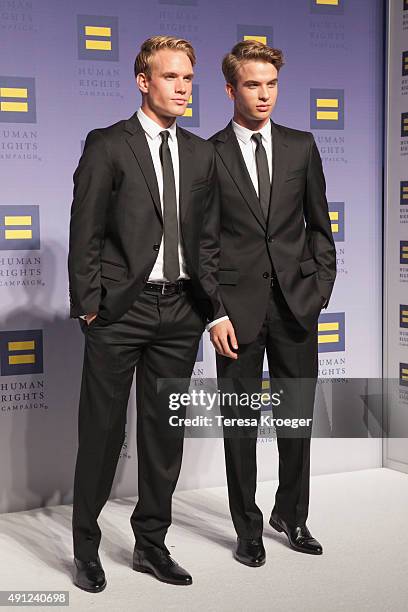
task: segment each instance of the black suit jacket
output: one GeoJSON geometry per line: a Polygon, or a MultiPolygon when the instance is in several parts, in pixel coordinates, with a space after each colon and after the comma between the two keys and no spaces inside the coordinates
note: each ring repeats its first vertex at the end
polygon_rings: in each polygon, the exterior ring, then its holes
{"type": "Polygon", "coordinates": [[[217,150],[217,167],[221,204],[221,246],[219,270],[220,291],[223,304],[234,326],[239,343],[247,343],[256,338],[265,317],[270,289],[270,276],[273,267],[288,306],[300,324],[307,330],[315,325],[324,301],[328,303],[336,275],[336,254],[325,192],[325,182],[320,156],[312,134],[278,125],[271,121],[273,149],[273,178],[268,223],[264,221],[260,204],[231,124],[210,138],[217,150]]]}
{"type": "MultiPolygon", "coordinates": [[[[163,223],[159,192],[152,159],[144,131],[135,113],[132,117],[105,128],[92,130],[87,136],[83,153],[74,174],[74,195],[71,211],[68,265],[69,271],[71,317],[96,312],[102,325],[117,320],[129,309],[147,280],[157,257],[163,234],[163,223]]],[[[193,292],[202,313],[210,320],[225,313],[219,298],[216,279],[219,248],[219,201],[217,193],[215,154],[212,144],[177,126],[180,174],[180,226],[188,272],[192,282],[193,292]]]]}

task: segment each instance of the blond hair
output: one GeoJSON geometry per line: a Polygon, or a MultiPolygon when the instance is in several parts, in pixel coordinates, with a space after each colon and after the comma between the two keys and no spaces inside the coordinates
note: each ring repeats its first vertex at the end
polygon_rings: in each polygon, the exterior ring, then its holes
{"type": "Polygon", "coordinates": [[[152,58],[157,51],[164,49],[168,49],[180,51],[186,53],[191,62],[192,66],[194,66],[196,62],[196,58],[194,49],[190,42],[184,39],[168,36],[154,36],[149,38],[142,43],[140,51],[136,57],[134,65],[134,72],[136,77],[138,73],[143,73],[149,78],[151,75],[151,70],[152,58]]]}
{"type": "Polygon", "coordinates": [[[225,55],[222,62],[222,69],[226,82],[236,86],[236,81],[237,71],[244,62],[249,61],[261,61],[270,63],[274,65],[278,72],[284,64],[282,50],[270,47],[260,41],[252,40],[247,40],[236,43],[231,52],[225,55]]]}

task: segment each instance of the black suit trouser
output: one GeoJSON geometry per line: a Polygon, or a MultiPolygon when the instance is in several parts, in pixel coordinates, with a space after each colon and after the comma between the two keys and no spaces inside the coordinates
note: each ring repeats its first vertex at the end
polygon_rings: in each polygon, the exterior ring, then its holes
{"type": "MultiPolygon", "coordinates": [[[[312,418],[318,368],[317,317],[315,326],[309,332],[303,329],[291,313],[278,284],[276,280],[270,292],[266,317],[257,338],[251,343],[239,346],[237,361],[217,354],[217,372],[220,390],[257,392],[262,390],[263,363],[265,351],[267,355],[271,382],[271,393],[283,391],[281,406],[272,409],[274,418],[312,418]]],[[[263,529],[263,519],[261,511],[255,501],[257,476],[256,455],[258,427],[251,428],[245,427],[234,431],[224,426],[224,446],[230,510],[235,529],[239,537],[252,539],[261,536],[263,529]]],[[[279,515],[291,525],[305,523],[308,514],[310,471],[310,429],[303,428],[302,432],[285,427],[276,427],[276,433],[279,456],[279,484],[275,499],[275,508],[279,515]]],[[[260,417],[260,411],[234,406],[219,406],[224,417],[260,417]]]]}
{"type": "MultiPolygon", "coordinates": [[[[157,379],[166,378],[189,379],[192,373],[200,339],[205,327],[204,318],[199,312],[189,291],[173,295],[164,295],[143,291],[132,306],[118,321],[103,326],[98,318],[88,326],[80,321],[85,335],[85,347],[78,421],[79,444],[75,472],[72,525],[75,557],[85,561],[95,559],[102,534],[96,520],[109,497],[125,434],[127,405],[135,368],[136,374],[138,479],[138,501],[130,520],[138,549],[154,546],[167,551],[164,541],[167,530],[171,523],[171,500],[180,472],[183,447],[183,431],[171,435],[169,424],[168,394],[163,397],[157,392],[157,379]]],[[[181,408],[177,414],[183,416],[181,408]]]]}

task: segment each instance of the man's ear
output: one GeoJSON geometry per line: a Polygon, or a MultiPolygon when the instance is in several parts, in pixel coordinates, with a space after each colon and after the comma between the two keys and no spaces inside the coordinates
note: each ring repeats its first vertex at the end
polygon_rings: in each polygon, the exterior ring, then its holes
{"type": "Polygon", "coordinates": [[[227,95],[231,100],[235,100],[235,91],[234,86],[230,83],[226,83],[225,88],[227,95]]]}
{"type": "Polygon", "coordinates": [[[140,91],[143,93],[148,93],[148,78],[146,74],[144,73],[138,73],[136,77],[136,82],[140,91]]]}

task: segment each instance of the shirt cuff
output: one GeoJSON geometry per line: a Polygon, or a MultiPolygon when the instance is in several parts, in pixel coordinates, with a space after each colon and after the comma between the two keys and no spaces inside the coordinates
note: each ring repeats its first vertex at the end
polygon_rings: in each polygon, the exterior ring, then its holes
{"type": "Polygon", "coordinates": [[[86,316],[88,315],[79,315],[79,319],[80,318],[84,320],[86,320],[86,316]]]}
{"type": "Polygon", "coordinates": [[[207,323],[206,330],[209,331],[214,326],[219,323],[226,320],[230,320],[228,316],[224,316],[214,320],[208,324],[207,323]]]}

